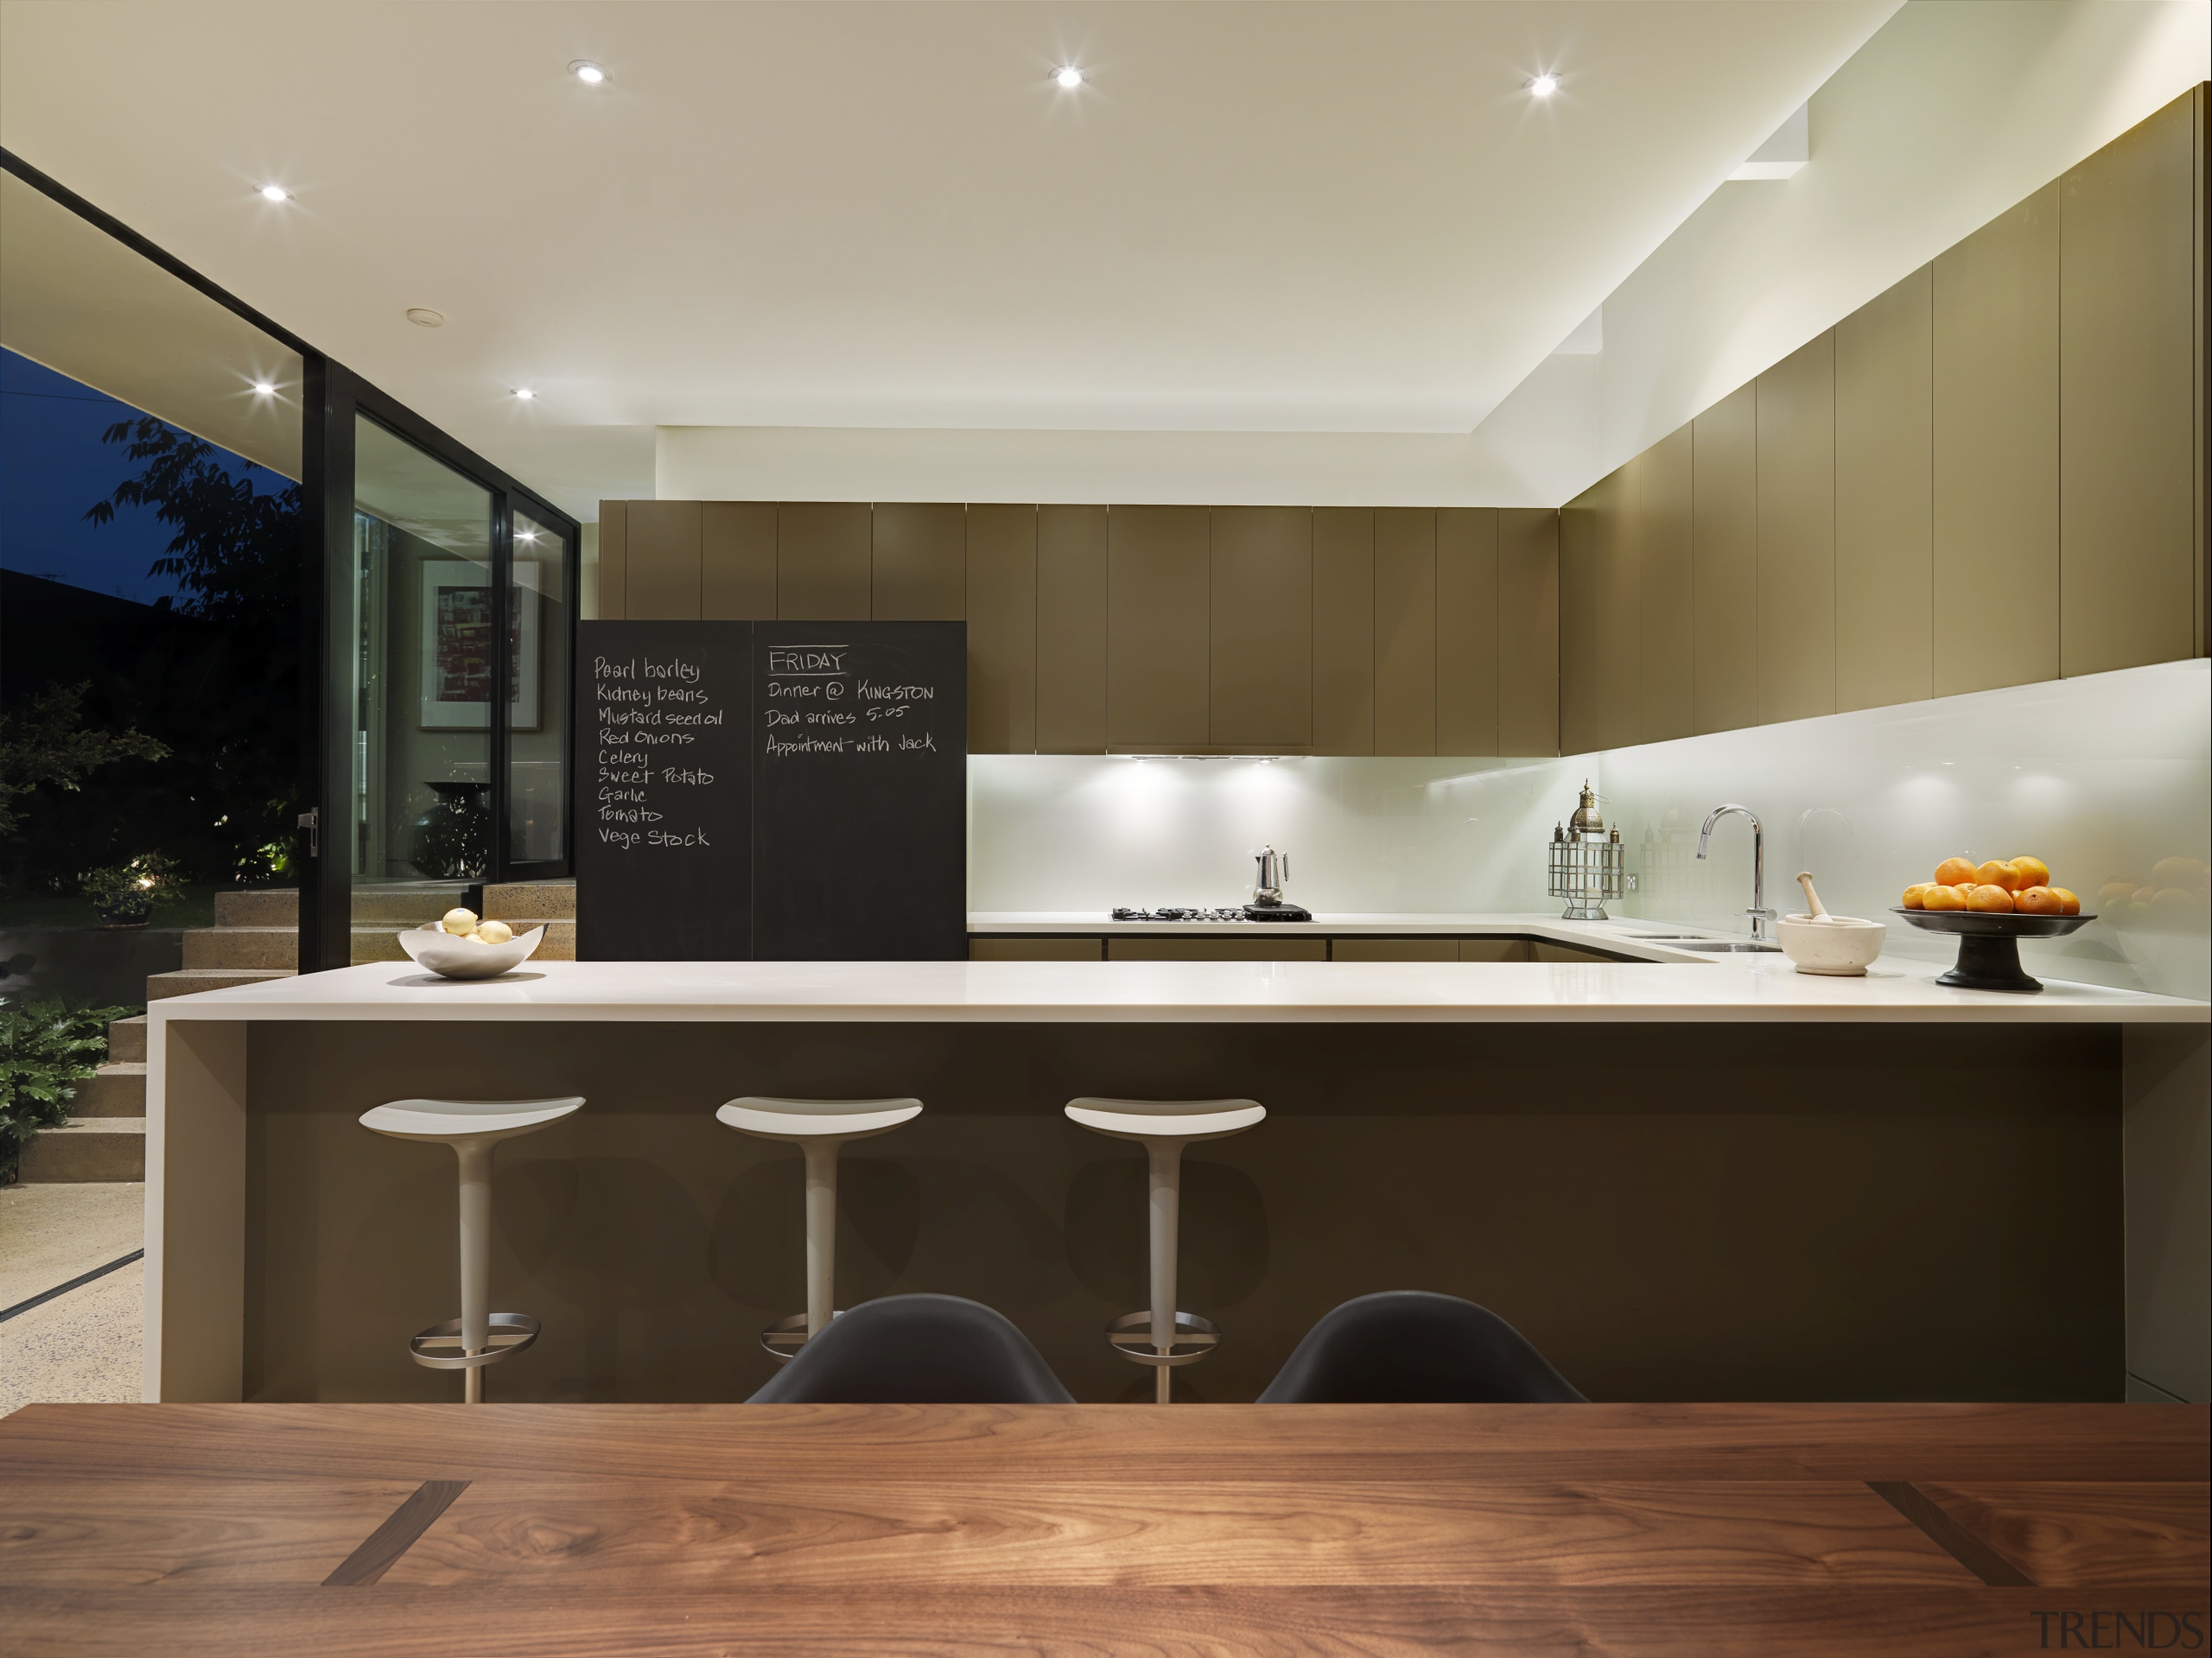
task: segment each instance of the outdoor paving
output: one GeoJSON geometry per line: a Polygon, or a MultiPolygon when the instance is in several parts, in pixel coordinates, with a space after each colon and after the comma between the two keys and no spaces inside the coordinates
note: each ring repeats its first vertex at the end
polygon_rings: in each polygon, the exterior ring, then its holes
{"type": "MultiPolygon", "coordinates": [[[[139,1261],[0,1324],[0,1414],[33,1402],[129,1402],[140,1398],[144,1265],[139,1261]]],[[[143,1247],[144,1191],[143,1183],[25,1185],[0,1189],[0,1309],[12,1306],[143,1247]]]]}

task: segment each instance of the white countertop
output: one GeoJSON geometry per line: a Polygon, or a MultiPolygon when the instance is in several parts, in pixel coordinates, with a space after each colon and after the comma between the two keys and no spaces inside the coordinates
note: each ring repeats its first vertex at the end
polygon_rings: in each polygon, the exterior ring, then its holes
{"type": "Polygon", "coordinates": [[[531,962],[502,979],[469,982],[439,980],[410,963],[376,963],[154,1001],[151,1020],[939,1022],[1798,1022],[2212,1023],[2209,1004],[2050,980],[2039,996],[1956,990],[1932,982],[1941,967],[1910,960],[1879,961],[1864,979],[1800,975],[1783,956],[1700,956],[1638,938],[1655,931],[1688,931],[1647,923],[1567,923],[1555,917],[1318,917],[1313,924],[1175,926],[1069,917],[975,918],[974,931],[1280,931],[1529,935],[1643,956],[1635,962],[1549,963],[1175,962],[531,962]]]}
{"type": "Polygon", "coordinates": [[[1698,929],[1655,922],[1622,921],[1592,923],[1565,921],[1556,913],[1316,912],[1311,922],[1194,921],[1191,922],[1116,921],[1105,911],[1054,911],[1049,912],[969,912],[967,929],[971,935],[1045,934],[1246,937],[1250,936],[1468,936],[1502,935],[1539,937],[1558,943],[1616,949],[1639,934],[1700,932],[1698,929]]]}

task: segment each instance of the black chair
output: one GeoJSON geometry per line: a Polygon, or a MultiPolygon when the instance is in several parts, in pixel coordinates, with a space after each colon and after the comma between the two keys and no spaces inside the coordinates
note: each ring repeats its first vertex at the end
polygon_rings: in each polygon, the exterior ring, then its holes
{"type": "Polygon", "coordinates": [[[1032,1344],[1002,1315],[978,1302],[946,1295],[919,1293],[872,1299],[842,1313],[806,1343],[785,1369],[749,1400],[753,1403],[947,1403],[1008,1404],[1073,1403],[1073,1400],[1032,1344]]]}
{"type": "Polygon", "coordinates": [[[1473,1402],[1588,1402],[1516,1329],[1486,1308],[1459,1298],[1426,1292],[1402,1291],[1370,1294],[1342,1304],[1313,1325],[1258,1401],[1263,1403],[1473,1402]]]}

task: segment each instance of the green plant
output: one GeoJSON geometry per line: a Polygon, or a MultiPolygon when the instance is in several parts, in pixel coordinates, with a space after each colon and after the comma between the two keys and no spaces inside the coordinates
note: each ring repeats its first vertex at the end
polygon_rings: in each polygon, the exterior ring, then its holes
{"type": "Polygon", "coordinates": [[[87,773],[126,757],[160,760],[170,753],[166,746],[134,728],[115,733],[86,728],[81,705],[89,683],[69,687],[50,686],[17,708],[0,713],[0,835],[13,835],[22,827],[24,808],[19,803],[44,785],[66,792],[79,791],[87,773]]]}
{"type": "Polygon", "coordinates": [[[82,879],[81,889],[103,916],[142,921],[155,907],[175,903],[181,898],[180,873],[175,861],[158,852],[141,854],[126,864],[89,870],[82,879]]]}
{"type": "Polygon", "coordinates": [[[76,1083],[90,1077],[107,1054],[107,1024],[141,1010],[119,1007],[73,1008],[57,1000],[0,1009],[0,1184],[14,1180],[22,1148],[40,1129],[65,1124],[76,1083]]]}

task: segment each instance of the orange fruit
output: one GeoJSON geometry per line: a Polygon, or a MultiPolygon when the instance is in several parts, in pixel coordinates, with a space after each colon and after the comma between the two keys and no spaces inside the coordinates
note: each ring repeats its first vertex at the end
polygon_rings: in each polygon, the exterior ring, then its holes
{"type": "Polygon", "coordinates": [[[2061,914],[2069,916],[2078,915],[2081,912],[2081,899],[2071,891],[2063,887],[2054,887],[2050,889],[2061,901],[2061,914]]]}
{"type": "Polygon", "coordinates": [[[2050,872],[2047,865],[2040,859],[2029,855],[2019,855],[2010,861],[2023,877],[2021,891],[2032,886],[2049,886],[2050,872]]]}
{"type": "Polygon", "coordinates": [[[2015,902],[2012,893],[2003,886],[1992,882],[1978,886],[1971,889],[1967,897],[1966,906],[1971,911],[1988,912],[2012,912],[2015,908],[2015,902]]]}
{"type": "Polygon", "coordinates": [[[1966,909],[1967,905],[1964,893],[1967,889],[1947,884],[1933,884],[1925,888],[1922,896],[1922,907],[1929,912],[1954,912],[1966,909]]]}
{"type": "Polygon", "coordinates": [[[1908,910],[1923,908],[1923,899],[1929,886],[1930,883],[1919,883],[1908,886],[1902,893],[1901,906],[1908,910]]]}
{"type": "Polygon", "coordinates": [[[1936,885],[1952,886],[1974,881],[1977,876],[1977,866],[1968,860],[1961,857],[1954,857],[1946,860],[1936,868],[1933,879],[1936,885]]]}
{"type": "Polygon", "coordinates": [[[2063,901],[2055,892],[2047,886],[2038,885],[2024,889],[2016,896],[2015,905],[2018,912],[2035,915],[2060,915],[2063,913],[2063,901]]]}
{"type": "Polygon", "coordinates": [[[2021,880],[2020,873],[2012,863],[2007,861],[1990,860],[1978,866],[1974,880],[1980,884],[1999,886],[2008,893],[2018,890],[2027,883],[2021,880]]]}

